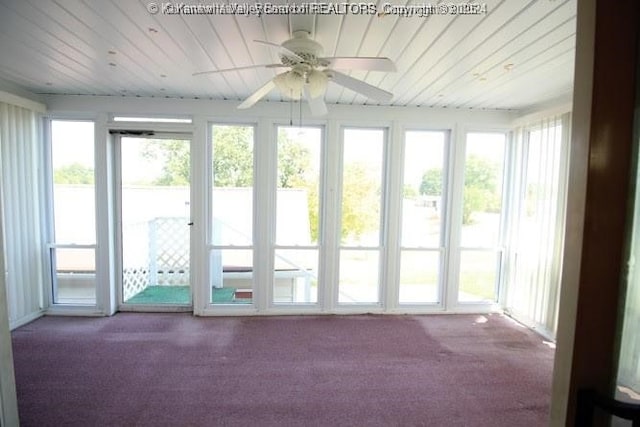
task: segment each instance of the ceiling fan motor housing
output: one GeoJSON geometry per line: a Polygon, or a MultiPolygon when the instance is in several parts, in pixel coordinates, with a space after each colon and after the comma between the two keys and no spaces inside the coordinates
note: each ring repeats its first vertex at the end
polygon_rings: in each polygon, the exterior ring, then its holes
{"type": "MultiPolygon", "coordinates": [[[[302,30],[302,31],[293,31],[293,38],[282,43],[283,47],[295,53],[303,59],[307,63],[313,67],[317,65],[317,58],[322,57],[323,53],[323,48],[321,44],[309,38],[309,32],[302,30]]],[[[281,61],[286,65],[293,66],[300,63],[297,61],[282,54],[281,61]]]]}

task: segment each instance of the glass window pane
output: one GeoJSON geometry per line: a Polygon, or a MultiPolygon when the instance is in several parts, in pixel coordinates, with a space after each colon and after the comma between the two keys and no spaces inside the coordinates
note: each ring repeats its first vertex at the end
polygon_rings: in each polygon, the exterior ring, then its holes
{"type": "Polygon", "coordinates": [[[481,251],[463,250],[461,254],[458,301],[463,302],[495,302],[497,299],[497,271],[499,271],[499,254],[494,251],[481,251]]]}
{"type": "Polygon", "coordinates": [[[444,182],[445,140],[446,134],[442,132],[424,131],[408,131],[405,135],[404,172],[404,180],[402,214],[402,247],[438,247],[442,244],[440,236],[443,203],[444,182]]]}
{"type": "MultiPolygon", "coordinates": [[[[60,245],[78,244],[83,245],[96,245],[95,200],[94,122],[84,121],[52,120],[51,125],[51,156],[54,239],[53,243],[60,245]]],[[[96,304],[95,267],[95,248],[52,248],[50,254],[52,273],[52,296],[54,304],[96,304]]]]}
{"type": "Polygon", "coordinates": [[[51,157],[53,176],[53,201],[55,236],[55,242],[61,244],[94,244],[96,239],[95,216],[94,139],[94,123],[83,121],[68,121],[54,120],[51,124],[51,157]]]}
{"type": "Polygon", "coordinates": [[[241,249],[215,249],[210,251],[210,269],[212,290],[211,299],[211,304],[251,304],[253,297],[253,250],[241,249]]]}
{"type": "Polygon", "coordinates": [[[55,248],[51,250],[52,263],[54,271],[54,283],[53,302],[59,304],[95,304],[96,300],[95,273],[95,249],[91,248],[55,248]]]}
{"type": "Polygon", "coordinates": [[[377,303],[379,300],[379,289],[378,285],[379,275],[379,251],[375,250],[356,250],[342,249],[340,255],[340,264],[339,273],[340,277],[339,286],[339,295],[338,299],[339,303],[377,303]]]}
{"type": "Polygon", "coordinates": [[[293,303],[308,304],[317,302],[318,284],[318,250],[311,249],[281,250],[275,250],[275,263],[273,297],[274,303],[293,303]]]}
{"type": "Polygon", "coordinates": [[[467,133],[464,181],[462,231],[461,245],[465,247],[495,247],[499,243],[502,202],[502,183],[506,135],[502,133],[467,133]]]}
{"type": "Polygon", "coordinates": [[[283,246],[299,245],[304,246],[317,245],[319,230],[319,200],[321,145],[322,132],[320,128],[278,127],[278,172],[276,244],[283,246]]]}
{"type": "Polygon", "coordinates": [[[380,224],[384,130],[345,129],[344,134],[344,140],[341,211],[342,215],[341,228],[341,241],[343,245],[376,247],[380,246],[380,224]]]}
{"type": "Polygon", "coordinates": [[[253,156],[254,130],[252,126],[213,125],[212,130],[213,181],[212,204],[212,245],[252,245],[253,241],[253,156]]]}
{"type": "Polygon", "coordinates": [[[440,302],[439,291],[440,251],[408,251],[406,250],[401,252],[401,266],[400,277],[399,300],[400,304],[413,304],[436,303],[440,302]]]}

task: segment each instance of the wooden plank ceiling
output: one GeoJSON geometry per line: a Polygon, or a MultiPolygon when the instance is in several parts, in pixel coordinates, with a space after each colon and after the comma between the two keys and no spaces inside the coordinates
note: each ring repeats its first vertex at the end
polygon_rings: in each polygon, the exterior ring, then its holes
{"type": "MultiPolygon", "coordinates": [[[[405,17],[392,13],[241,16],[230,14],[191,15],[162,13],[178,3],[142,0],[0,0],[0,78],[39,94],[63,94],[200,98],[242,100],[277,74],[277,70],[264,68],[196,76],[193,72],[280,62],[275,51],[253,41],[262,40],[280,44],[292,36],[293,31],[303,29],[324,47],[325,56],[386,56],[394,61],[398,69],[395,73],[352,71],[347,73],[394,94],[389,106],[427,106],[478,109],[524,109],[569,96],[572,90],[575,42],[576,0],[486,0],[479,14],[453,14],[405,17]]],[[[324,98],[328,104],[378,104],[360,95],[331,82],[324,98]]],[[[388,10],[388,4],[401,5],[428,4],[410,1],[372,2],[378,12],[388,10]]],[[[184,4],[208,4],[247,5],[221,0],[188,1],[184,4]]],[[[272,101],[284,100],[276,90],[265,98],[272,101]]],[[[286,4],[285,0],[274,0],[272,4],[286,4]]]]}

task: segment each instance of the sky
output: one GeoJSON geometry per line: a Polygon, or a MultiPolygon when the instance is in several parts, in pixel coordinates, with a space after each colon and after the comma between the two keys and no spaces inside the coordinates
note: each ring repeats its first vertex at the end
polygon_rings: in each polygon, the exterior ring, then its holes
{"type": "Polygon", "coordinates": [[[90,121],[77,121],[53,120],[51,124],[52,130],[52,158],[53,168],[56,169],[62,166],[78,163],[90,168],[94,169],[94,123],[90,121]]]}

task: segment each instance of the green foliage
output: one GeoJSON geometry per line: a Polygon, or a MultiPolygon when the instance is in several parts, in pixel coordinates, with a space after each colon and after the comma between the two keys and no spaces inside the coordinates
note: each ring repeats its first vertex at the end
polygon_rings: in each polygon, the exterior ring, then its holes
{"type": "Polygon", "coordinates": [[[146,143],[142,153],[145,158],[154,159],[162,159],[164,163],[161,176],[155,180],[153,184],[167,186],[184,186],[189,184],[190,180],[190,170],[189,143],[182,140],[153,140],[146,143]]]}
{"type": "Polygon", "coordinates": [[[278,136],[278,183],[280,188],[287,188],[304,187],[311,178],[308,175],[310,171],[311,161],[311,155],[307,147],[289,138],[284,129],[280,129],[278,136]]]}
{"type": "Polygon", "coordinates": [[[310,236],[312,242],[318,242],[319,236],[319,203],[318,184],[317,177],[315,181],[310,181],[306,183],[307,189],[307,194],[308,208],[310,227],[310,236]]]}
{"type": "MultiPolygon", "coordinates": [[[[213,143],[213,178],[215,187],[251,187],[253,183],[253,128],[244,126],[218,126],[214,128],[213,143]]],[[[358,238],[366,232],[377,229],[379,222],[380,209],[379,202],[380,189],[363,164],[345,165],[343,188],[342,221],[342,237],[347,238],[358,238]]],[[[311,167],[311,153],[303,144],[288,138],[285,132],[281,131],[278,136],[278,188],[302,188],[307,189],[311,239],[317,241],[319,233],[319,176],[311,167]]],[[[162,175],[154,184],[173,186],[188,184],[190,171],[189,158],[189,145],[181,141],[167,140],[160,144],[156,141],[147,145],[143,154],[149,158],[163,159],[162,175]]]]}
{"type": "Polygon", "coordinates": [[[413,199],[418,195],[418,191],[417,191],[410,185],[405,185],[403,189],[403,197],[407,199],[413,199]]]}
{"type": "Polygon", "coordinates": [[[285,129],[281,128],[278,134],[278,188],[306,188],[311,240],[317,242],[319,237],[319,196],[318,192],[319,182],[317,171],[313,171],[311,167],[311,154],[308,148],[297,141],[291,140],[288,136],[285,129]]]}
{"type": "Polygon", "coordinates": [[[350,238],[358,239],[366,232],[374,230],[379,226],[380,210],[379,197],[378,193],[380,189],[375,185],[376,180],[368,173],[366,166],[362,164],[355,163],[345,165],[343,185],[342,192],[343,196],[342,203],[342,237],[343,241],[350,238]]]}
{"type": "Polygon", "coordinates": [[[213,141],[213,178],[215,187],[253,187],[253,128],[245,126],[218,126],[214,128],[213,141]]]}
{"type": "Polygon", "coordinates": [[[419,191],[421,195],[425,195],[438,196],[442,194],[442,168],[433,168],[426,171],[423,175],[419,191]]]}
{"type": "Polygon", "coordinates": [[[94,169],[85,166],[79,163],[74,163],[72,164],[55,169],[53,173],[54,184],[94,184],[94,169]]]}
{"type": "Polygon", "coordinates": [[[498,164],[490,162],[483,158],[472,155],[467,158],[465,166],[465,180],[463,208],[463,224],[467,225],[473,222],[472,214],[475,212],[492,212],[499,211],[501,202],[499,194],[498,182],[498,164]]]}

